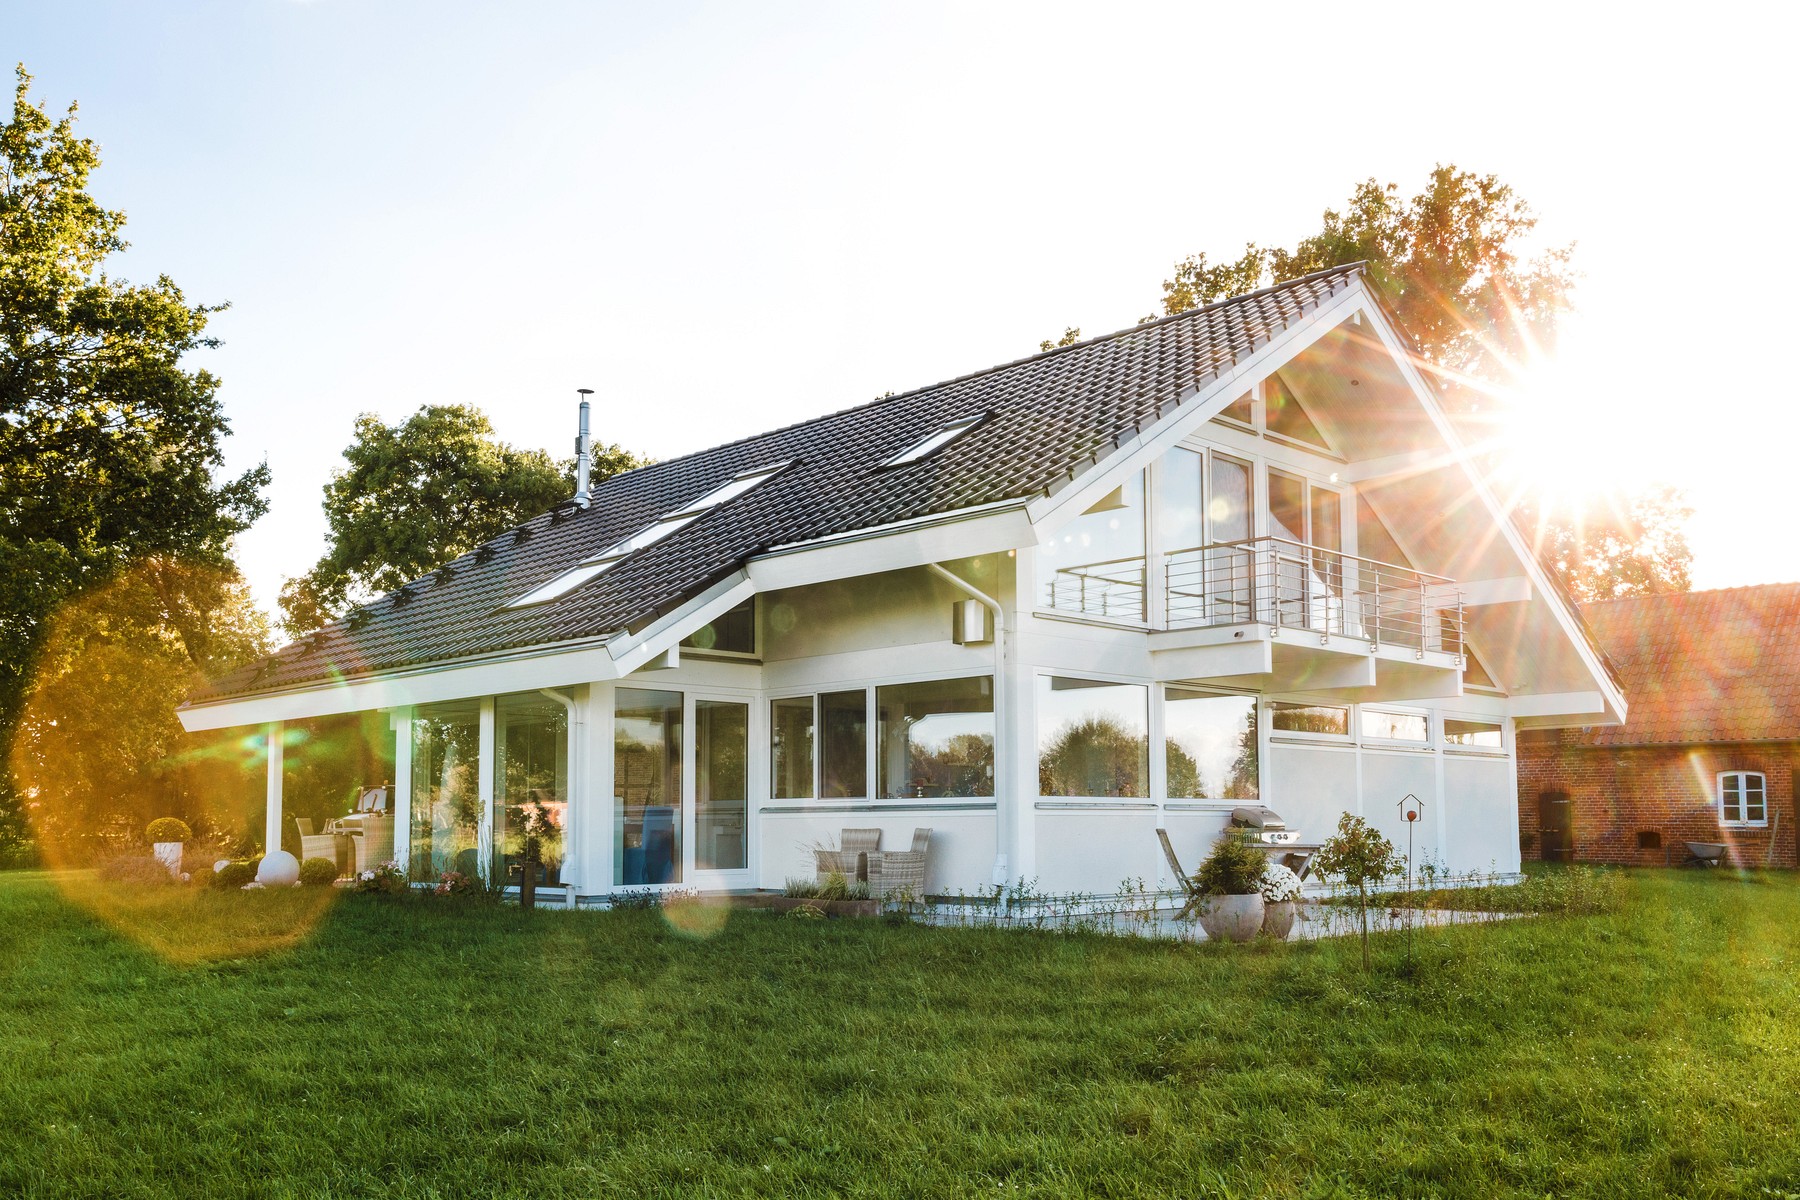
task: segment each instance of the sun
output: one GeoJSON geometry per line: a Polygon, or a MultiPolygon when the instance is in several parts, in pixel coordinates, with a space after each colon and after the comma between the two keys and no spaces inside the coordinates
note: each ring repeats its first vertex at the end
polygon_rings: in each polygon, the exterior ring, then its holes
{"type": "Polygon", "coordinates": [[[1612,502],[1651,483],[1645,469],[1653,458],[1644,440],[1657,424],[1624,396],[1604,371],[1576,356],[1565,358],[1535,357],[1514,372],[1509,386],[1497,395],[1494,438],[1497,461],[1496,481],[1509,504],[1577,516],[1598,504],[1612,502]]]}

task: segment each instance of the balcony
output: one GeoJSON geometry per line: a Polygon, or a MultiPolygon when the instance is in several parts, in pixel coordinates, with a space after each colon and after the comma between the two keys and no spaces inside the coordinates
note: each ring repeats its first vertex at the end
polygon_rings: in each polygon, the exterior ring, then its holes
{"type": "Polygon", "coordinates": [[[1169,681],[1213,681],[1265,691],[1286,690],[1368,699],[1422,698],[1459,695],[1464,648],[1464,600],[1456,580],[1273,536],[1169,552],[1156,572],[1139,556],[1056,568],[1043,584],[1048,608],[1085,617],[1151,624],[1149,648],[1157,677],[1169,681]]]}
{"type": "Polygon", "coordinates": [[[1457,584],[1451,579],[1276,537],[1265,537],[1170,552],[1166,559],[1166,625],[1170,630],[1262,624],[1273,629],[1315,633],[1323,639],[1342,637],[1368,643],[1371,649],[1393,647],[1462,657],[1464,609],[1457,584]]]}

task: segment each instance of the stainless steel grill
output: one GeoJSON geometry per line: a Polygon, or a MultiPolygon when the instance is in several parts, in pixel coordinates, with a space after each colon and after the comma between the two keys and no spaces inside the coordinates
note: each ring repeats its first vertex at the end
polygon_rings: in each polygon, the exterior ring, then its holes
{"type": "Polygon", "coordinates": [[[1284,845],[1297,842],[1297,834],[1289,829],[1284,819],[1270,808],[1259,806],[1240,806],[1233,809],[1229,821],[1230,828],[1245,831],[1257,840],[1268,845],[1284,845]]]}

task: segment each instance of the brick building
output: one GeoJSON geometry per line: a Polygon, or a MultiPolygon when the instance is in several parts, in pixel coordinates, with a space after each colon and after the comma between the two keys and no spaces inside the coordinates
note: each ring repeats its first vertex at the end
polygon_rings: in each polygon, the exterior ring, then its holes
{"type": "Polygon", "coordinates": [[[1519,731],[1517,749],[1521,846],[1525,859],[1572,859],[1616,863],[1681,863],[1685,840],[1724,843],[1740,866],[1796,866],[1796,785],[1800,780],[1800,640],[1790,632],[1800,626],[1800,584],[1787,583],[1584,604],[1582,614],[1620,675],[1631,707],[1624,726],[1519,731]]]}

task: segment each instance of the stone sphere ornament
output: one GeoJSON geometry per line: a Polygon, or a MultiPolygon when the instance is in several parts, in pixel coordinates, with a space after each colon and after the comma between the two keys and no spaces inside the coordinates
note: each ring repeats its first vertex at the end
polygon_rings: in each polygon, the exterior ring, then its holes
{"type": "Polygon", "coordinates": [[[299,862],[293,854],[280,849],[264,856],[258,868],[256,881],[266,887],[283,887],[297,885],[299,878],[299,862]]]}

